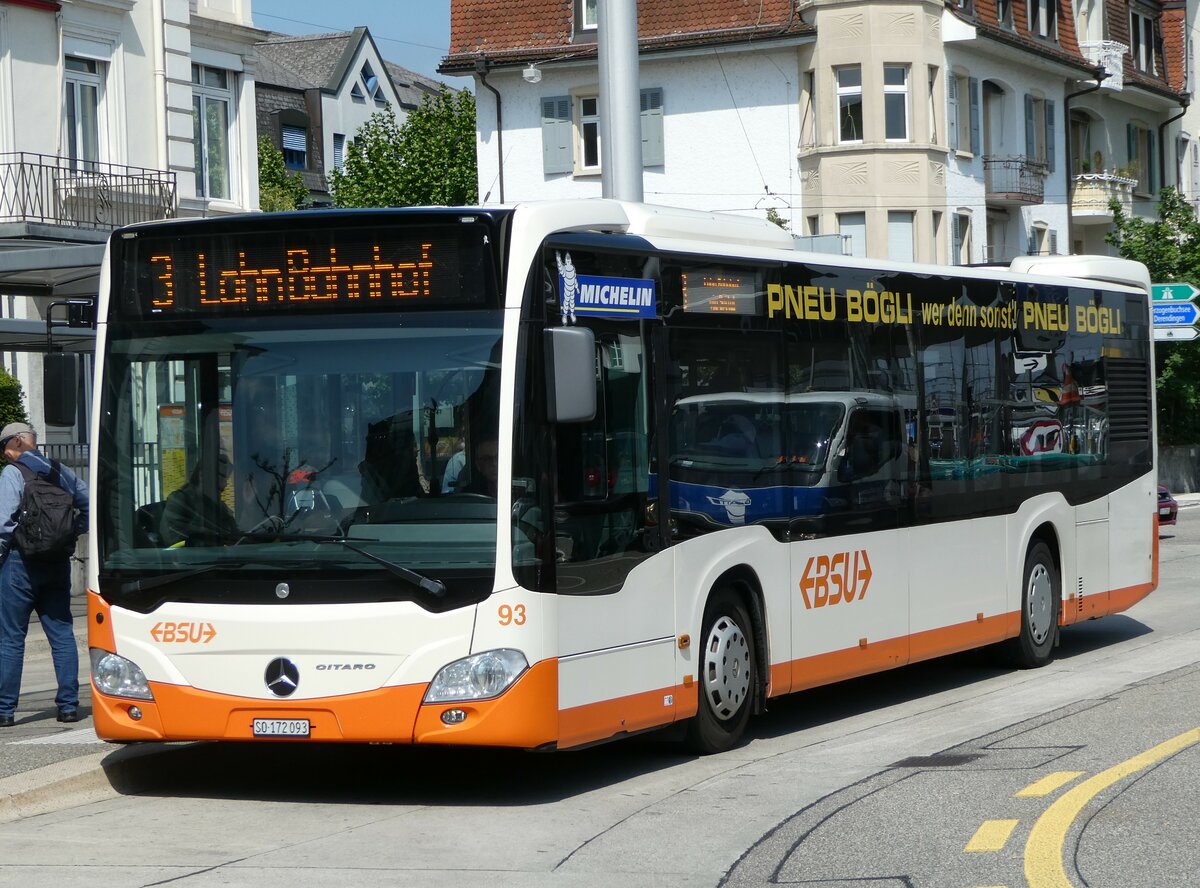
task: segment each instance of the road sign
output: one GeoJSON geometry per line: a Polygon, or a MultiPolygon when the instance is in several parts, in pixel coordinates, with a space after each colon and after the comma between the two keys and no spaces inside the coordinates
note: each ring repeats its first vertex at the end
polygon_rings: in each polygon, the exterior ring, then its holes
{"type": "Polygon", "coordinates": [[[1200,310],[1194,302],[1167,302],[1152,304],[1152,323],[1157,327],[1184,327],[1196,324],[1200,317],[1200,310]]]}
{"type": "Polygon", "coordinates": [[[1152,284],[1152,301],[1157,302],[1188,302],[1200,295],[1200,289],[1188,283],[1165,283],[1161,284],[1152,284]]]}
{"type": "Polygon", "coordinates": [[[1155,327],[1153,330],[1155,341],[1174,341],[1181,342],[1195,340],[1200,334],[1200,329],[1194,326],[1187,326],[1183,327],[1155,327]]]}

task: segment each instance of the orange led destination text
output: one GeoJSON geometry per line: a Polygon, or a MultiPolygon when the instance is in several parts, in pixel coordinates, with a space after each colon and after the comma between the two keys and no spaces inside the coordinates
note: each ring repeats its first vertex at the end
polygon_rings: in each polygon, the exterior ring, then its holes
{"type": "MultiPolygon", "coordinates": [[[[247,267],[245,252],[239,251],[235,268],[216,268],[204,253],[196,254],[195,264],[199,305],[233,305],[250,303],[393,299],[430,296],[433,262],[430,257],[432,243],[422,243],[419,259],[412,261],[384,261],[379,245],[372,245],[370,262],[339,262],[336,247],[328,247],[326,261],[315,261],[315,251],[303,248],[288,249],[280,267],[247,267]]],[[[150,257],[157,284],[153,307],[168,308],[175,306],[177,261],[170,255],[155,255],[150,257]]]]}

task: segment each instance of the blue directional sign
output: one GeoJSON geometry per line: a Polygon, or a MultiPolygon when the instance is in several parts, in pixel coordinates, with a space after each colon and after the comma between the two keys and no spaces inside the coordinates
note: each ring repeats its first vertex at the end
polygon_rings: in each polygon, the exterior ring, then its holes
{"type": "Polygon", "coordinates": [[[1168,302],[1166,303],[1153,303],[1152,308],[1152,322],[1155,327],[1182,326],[1190,326],[1196,324],[1200,317],[1200,310],[1194,302],[1168,302]]]}
{"type": "Polygon", "coordinates": [[[1151,285],[1152,299],[1155,303],[1161,302],[1170,303],[1190,302],[1200,293],[1200,289],[1189,283],[1163,283],[1151,285]]]}

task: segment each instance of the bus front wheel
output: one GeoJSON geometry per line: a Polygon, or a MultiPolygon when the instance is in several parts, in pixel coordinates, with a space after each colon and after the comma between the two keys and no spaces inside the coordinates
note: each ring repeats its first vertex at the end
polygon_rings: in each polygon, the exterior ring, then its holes
{"type": "Polygon", "coordinates": [[[737,743],[744,731],[752,708],[752,698],[758,672],[750,617],[740,597],[730,590],[721,588],[711,596],[705,608],[701,646],[697,653],[700,673],[698,681],[698,712],[689,727],[688,742],[691,749],[703,754],[725,751],[737,743]]]}
{"type": "Polygon", "coordinates": [[[1012,661],[1020,668],[1036,668],[1046,665],[1050,660],[1057,633],[1061,590],[1058,568],[1050,548],[1043,540],[1032,544],[1026,556],[1023,575],[1020,635],[1011,642],[1012,661]]]}

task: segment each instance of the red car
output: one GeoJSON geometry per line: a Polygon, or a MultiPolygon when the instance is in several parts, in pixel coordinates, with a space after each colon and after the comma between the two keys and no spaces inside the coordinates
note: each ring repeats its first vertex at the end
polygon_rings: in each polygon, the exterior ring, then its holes
{"type": "Polygon", "coordinates": [[[1166,485],[1158,484],[1158,520],[1159,526],[1172,525],[1176,524],[1178,505],[1176,501],[1170,494],[1166,485]]]}

